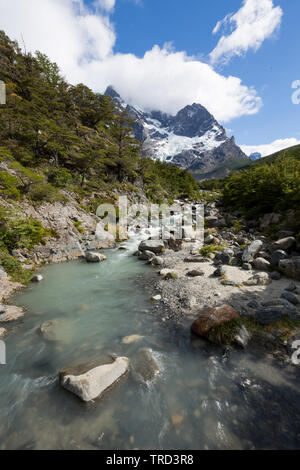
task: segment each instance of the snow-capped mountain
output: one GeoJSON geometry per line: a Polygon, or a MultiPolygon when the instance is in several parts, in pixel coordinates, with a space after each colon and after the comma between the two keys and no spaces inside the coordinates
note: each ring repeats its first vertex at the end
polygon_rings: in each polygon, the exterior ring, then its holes
{"type": "Polygon", "coordinates": [[[111,97],[117,106],[128,111],[135,119],[137,123],[135,130],[136,138],[143,143],[142,150],[143,155],[149,157],[174,164],[182,168],[187,168],[204,176],[209,172],[213,172],[217,169],[223,168],[226,175],[226,169],[235,164],[249,159],[235,143],[234,138],[228,138],[225,130],[205,108],[199,104],[188,105],[173,116],[162,113],[158,111],[145,112],[138,107],[126,104],[120,96],[112,87],[108,87],[105,94],[111,97]]]}

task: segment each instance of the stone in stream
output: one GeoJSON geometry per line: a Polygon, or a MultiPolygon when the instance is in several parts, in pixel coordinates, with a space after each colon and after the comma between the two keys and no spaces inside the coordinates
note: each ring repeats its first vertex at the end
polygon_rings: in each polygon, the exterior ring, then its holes
{"type": "Polygon", "coordinates": [[[153,381],[160,371],[160,367],[153,354],[153,351],[149,348],[142,348],[138,350],[138,351],[134,360],[134,368],[137,374],[142,377],[143,381],[153,381]]]}
{"type": "Polygon", "coordinates": [[[104,261],[107,259],[105,255],[99,253],[93,252],[87,252],[85,258],[88,263],[99,263],[104,261]]]}
{"type": "Polygon", "coordinates": [[[163,252],[165,250],[165,246],[163,241],[161,240],[149,240],[145,241],[142,241],[138,247],[139,251],[143,252],[145,251],[149,251],[155,254],[159,254],[163,252]]]}
{"type": "Polygon", "coordinates": [[[161,300],[162,298],[162,296],[160,295],[155,295],[157,296],[153,296],[151,299],[152,301],[156,301],[156,302],[161,300]]]}
{"type": "Polygon", "coordinates": [[[141,253],[138,257],[139,260],[146,261],[151,261],[155,256],[155,254],[153,252],[146,250],[142,252],[141,253]]]}
{"type": "Polygon", "coordinates": [[[56,341],[57,321],[55,320],[51,320],[53,321],[47,321],[43,323],[40,327],[40,331],[43,337],[48,341],[56,341]]]}
{"type": "Polygon", "coordinates": [[[31,281],[32,282],[38,282],[36,283],[43,281],[43,276],[40,274],[36,274],[32,276],[31,281]]]}
{"type": "Polygon", "coordinates": [[[300,257],[295,257],[290,259],[282,260],[279,263],[279,269],[283,274],[292,279],[299,280],[300,282],[300,257]]]}
{"type": "Polygon", "coordinates": [[[121,250],[125,251],[129,249],[126,245],[121,245],[117,248],[120,250],[121,250]]]}
{"type": "Polygon", "coordinates": [[[133,344],[137,342],[142,340],[143,337],[137,334],[132,335],[128,336],[127,336],[122,339],[122,343],[128,345],[133,344]]]}
{"type": "Polygon", "coordinates": [[[79,397],[82,401],[87,402],[100,398],[104,393],[124,376],[128,373],[130,366],[129,358],[123,357],[117,357],[112,364],[101,365],[79,375],[73,375],[67,371],[60,372],[60,383],[62,387],[79,397]]]}
{"type": "Polygon", "coordinates": [[[191,328],[193,333],[201,337],[206,337],[211,330],[222,325],[227,323],[235,319],[239,318],[239,314],[232,307],[228,305],[221,305],[223,306],[213,308],[209,310],[203,314],[193,323],[191,328]]]}
{"type": "Polygon", "coordinates": [[[250,260],[254,258],[256,254],[260,251],[263,245],[263,242],[260,240],[255,240],[252,244],[245,249],[242,256],[242,260],[244,263],[248,263],[250,260]]]}

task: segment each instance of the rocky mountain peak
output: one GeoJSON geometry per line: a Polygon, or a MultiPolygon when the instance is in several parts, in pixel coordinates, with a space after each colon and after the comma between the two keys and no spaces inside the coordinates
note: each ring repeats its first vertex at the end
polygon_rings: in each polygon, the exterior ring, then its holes
{"type": "Polygon", "coordinates": [[[249,159],[236,144],[234,137],[228,138],[225,130],[208,110],[199,103],[195,103],[186,106],[174,116],[155,110],[147,113],[135,106],[126,104],[114,88],[110,85],[104,93],[112,98],[117,106],[128,111],[137,121],[135,130],[136,138],[143,143],[143,155],[149,157],[174,164],[182,168],[189,169],[203,178],[208,174],[213,176],[216,169],[218,175],[224,176],[224,169],[226,174],[234,163],[240,163],[249,159]]]}

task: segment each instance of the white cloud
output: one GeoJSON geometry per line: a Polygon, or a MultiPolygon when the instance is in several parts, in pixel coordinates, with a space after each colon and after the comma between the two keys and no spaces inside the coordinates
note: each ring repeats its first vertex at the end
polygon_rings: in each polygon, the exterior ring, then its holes
{"type": "MultiPolygon", "coordinates": [[[[66,78],[72,83],[83,82],[95,90],[102,92],[111,83],[126,100],[143,108],[157,109],[173,114],[187,104],[198,102],[205,106],[219,120],[224,122],[243,115],[255,114],[260,109],[262,102],[254,89],[243,84],[238,77],[220,75],[209,65],[189,56],[184,52],[173,51],[169,44],[162,48],[155,46],[140,58],[132,54],[118,54],[113,51],[116,39],[114,28],[107,13],[89,9],[84,4],[82,0],[28,0],[0,0],[0,29],[4,29],[9,36],[20,41],[23,35],[27,50],[40,50],[57,62],[66,78]]],[[[113,1],[101,0],[102,5],[112,6],[113,1]]]]}
{"type": "Polygon", "coordinates": [[[115,0],[95,0],[94,4],[95,4],[96,7],[98,7],[103,10],[107,12],[112,12],[115,6],[115,0]]]}
{"type": "Polygon", "coordinates": [[[265,39],[269,38],[275,31],[280,26],[283,12],[279,6],[275,7],[272,0],[244,0],[243,5],[236,13],[227,15],[223,20],[219,21],[213,31],[214,35],[220,30],[222,26],[228,26],[233,31],[228,35],[223,35],[220,39],[217,45],[210,55],[211,62],[214,64],[220,62],[228,62],[234,56],[241,56],[250,49],[255,51],[260,48],[265,39]]]}
{"type": "Polygon", "coordinates": [[[300,140],[299,140],[295,138],[289,138],[285,139],[279,139],[269,144],[253,146],[246,145],[242,145],[240,146],[243,151],[249,156],[252,153],[257,152],[261,153],[263,157],[271,155],[279,151],[296,145],[300,145],[300,140]]]}

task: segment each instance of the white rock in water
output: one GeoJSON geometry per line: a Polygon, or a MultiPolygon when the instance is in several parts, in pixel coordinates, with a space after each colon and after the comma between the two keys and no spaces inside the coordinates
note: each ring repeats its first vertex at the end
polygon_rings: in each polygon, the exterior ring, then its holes
{"type": "Polygon", "coordinates": [[[95,368],[79,376],[61,374],[60,381],[61,386],[72,393],[76,395],[85,402],[91,401],[101,397],[104,392],[108,389],[129,371],[130,363],[128,358],[124,357],[119,357],[111,364],[106,364],[95,368]]]}
{"type": "Polygon", "coordinates": [[[32,283],[33,282],[39,282],[43,281],[43,276],[39,274],[37,274],[35,275],[31,278],[32,283]]]}
{"type": "Polygon", "coordinates": [[[139,341],[141,341],[142,338],[143,337],[137,334],[135,334],[133,335],[127,336],[123,338],[122,343],[127,345],[135,343],[139,341]]]}
{"type": "Polygon", "coordinates": [[[150,299],[153,301],[159,301],[163,298],[162,297],[161,295],[158,295],[154,296],[150,299]]]}
{"type": "Polygon", "coordinates": [[[86,255],[86,261],[90,263],[99,263],[106,260],[107,259],[105,255],[99,253],[91,252],[87,252],[86,255]]]}

